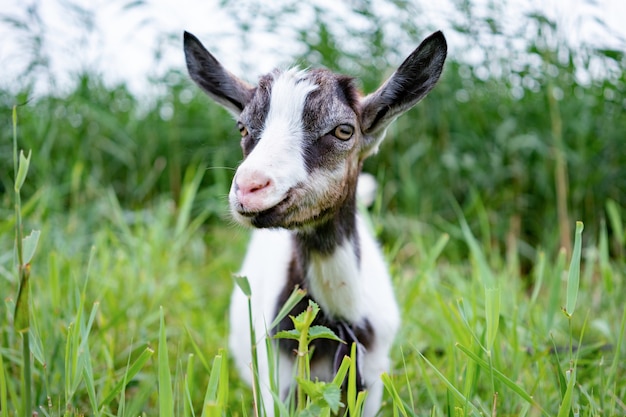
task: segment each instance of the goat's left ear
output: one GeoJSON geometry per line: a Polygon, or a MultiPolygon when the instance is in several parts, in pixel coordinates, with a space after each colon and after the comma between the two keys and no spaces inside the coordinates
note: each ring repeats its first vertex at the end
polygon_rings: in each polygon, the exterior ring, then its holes
{"type": "Polygon", "coordinates": [[[384,136],[385,130],[396,117],[408,110],[431,91],[439,79],[447,53],[447,46],[445,38],[442,32],[438,31],[426,38],[405,60],[389,79],[376,91],[363,98],[361,106],[361,126],[366,139],[369,143],[364,144],[365,154],[373,153],[384,136]]]}
{"type": "Polygon", "coordinates": [[[230,112],[236,117],[240,114],[243,109],[250,100],[253,94],[254,88],[250,85],[227,71],[207,49],[202,44],[195,36],[187,32],[184,32],[184,50],[188,71],[191,77],[206,93],[230,112]]]}

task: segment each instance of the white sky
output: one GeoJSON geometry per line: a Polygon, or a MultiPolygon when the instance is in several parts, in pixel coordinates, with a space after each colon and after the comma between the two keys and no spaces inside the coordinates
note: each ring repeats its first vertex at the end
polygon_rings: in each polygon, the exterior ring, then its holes
{"type": "MultiPolygon", "coordinates": [[[[288,39],[290,32],[284,31],[275,34],[261,33],[255,34],[255,56],[243,57],[238,47],[241,41],[239,31],[231,17],[218,6],[220,0],[156,0],[141,2],[129,0],[0,0],[0,85],[6,87],[20,86],[27,65],[31,60],[32,39],[39,33],[43,33],[45,55],[49,56],[49,66],[57,83],[53,85],[46,79],[38,81],[38,91],[70,86],[73,75],[85,68],[102,73],[108,83],[126,81],[134,92],[140,94],[153,86],[146,82],[149,77],[163,74],[167,68],[183,68],[182,31],[187,30],[197,35],[219,58],[228,67],[238,69],[245,61],[254,73],[245,78],[254,80],[258,74],[266,72],[295,53],[293,39],[288,39]],[[30,4],[37,5],[41,22],[28,18],[27,9],[30,4]],[[26,23],[26,28],[16,29],[5,17],[15,18],[26,23]],[[66,5],[77,4],[91,13],[83,14],[66,5]],[[81,25],[86,20],[96,29],[88,32],[81,25]],[[155,61],[155,51],[159,51],[161,58],[155,61]],[[127,5],[142,3],[132,8],[127,5]],[[175,33],[174,39],[166,37],[175,33]]],[[[557,21],[574,44],[583,41],[601,46],[624,50],[626,46],[626,0],[508,0],[505,14],[506,24],[518,25],[525,10],[540,8],[544,14],[557,21]],[[594,22],[594,18],[604,21],[606,28],[594,22]]],[[[420,21],[427,21],[432,28],[446,29],[449,14],[454,12],[452,0],[436,2],[420,2],[420,21]]],[[[318,0],[314,2],[339,12],[343,4],[334,0],[318,0]]],[[[450,54],[462,53],[463,46],[456,43],[448,27],[450,54]]],[[[489,4],[489,0],[480,0],[484,4],[489,4]]]]}

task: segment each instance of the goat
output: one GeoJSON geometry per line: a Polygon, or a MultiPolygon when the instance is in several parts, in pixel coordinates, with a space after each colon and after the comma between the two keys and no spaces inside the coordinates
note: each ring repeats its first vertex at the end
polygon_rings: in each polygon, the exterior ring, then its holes
{"type": "MultiPolygon", "coordinates": [[[[235,117],[244,158],[235,173],[229,194],[230,211],[237,222],[254,228],[240,274],[248,278],[251,289],[252,320],[257,335],[263,335],[296,285],[308,294],[290,313],[297,316],[312,298],[322,309],[316,323],[327,326],[346,342],[358,344],[360,353],[357,357],[360,387],[368,390],[364,416],[374,416],[380,406],[383,387],[379,376],[390,369],[389,350],[400,323],[399,311],[385,262],[374,238],[356,209],[357,183],[364,159],[376,152],[390,123],[421,100],[437,83],[448,51],[442,32],[435,32],[421,43],[378,90],[364,97],[359,93],[352,78],[323,69],[301,70],[297,69],[277,70],[260,77],[257,86],[252,86],[228,72],[205,48],[195,36],[184,32],[184,48],[189,75],[206,93],[235,117]]],[[[232,294],[230,309],[230,349],[242,377],[252,384],[247,297],[237,287],[232,294]]],[[[337,366],[334,357],[342,350],[336,341],[317,339],[311,360],[311,375],[322,380],[332,380],[337,366]]],[[[290,343],[279,342],[277,372],[280,395],[284,398],[293,383],[295,358],[290,343]]],[[[269,388],[269,368],[265,341],[253,341],[257,344],[262,397],[270,415],[273,401],[269,388]]],[[[280,330],[293,328],[287,317],[278,326],[280,330]]]]}

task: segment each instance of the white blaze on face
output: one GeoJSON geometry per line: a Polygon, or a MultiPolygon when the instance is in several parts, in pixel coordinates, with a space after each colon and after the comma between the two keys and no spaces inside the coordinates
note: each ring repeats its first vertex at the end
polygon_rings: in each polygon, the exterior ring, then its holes
{"type": "Polygon", "coordinates": [[[259,141],[252,151],[237,170],[230,192],[231,205],[240,204],[245,211],[256,212],[268,209],[282,201],[287,193],[293,186],[306,180],[307,172],[303,155],[303,131],[302,114],[308,94],[318,87],[306,78],[306,72],[291,69],[278,75],[273,83],[270,98],[269,109],[259,141]]]}

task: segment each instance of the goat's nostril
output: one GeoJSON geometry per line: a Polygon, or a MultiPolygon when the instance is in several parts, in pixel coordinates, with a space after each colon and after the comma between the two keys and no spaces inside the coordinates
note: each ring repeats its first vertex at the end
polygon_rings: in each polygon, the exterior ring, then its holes
{"type": "Polygon", "coordinates": [[[271,186],[272,182],[270,178],[261,174],[257,173],[255,174],[243,175],[237,176],[235,183],[237,192],[241,195],[246,195],[258,192],[267,188],[271,186]]]}
{"type": "Polygon", "coordinates": [[[256,184],[252,185],[249,191],[250,192],[255,192],[265,188],[269,186],[270,185],[270,181],[268,178],[268,180],[261,184],[256,184]]]}

